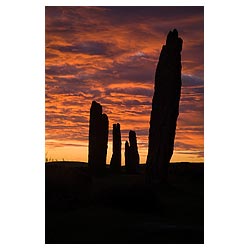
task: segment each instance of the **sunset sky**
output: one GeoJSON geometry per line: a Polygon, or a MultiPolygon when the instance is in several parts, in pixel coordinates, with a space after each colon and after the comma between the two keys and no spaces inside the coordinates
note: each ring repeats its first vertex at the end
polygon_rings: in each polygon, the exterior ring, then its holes
{"type": "Polygon", "coordinates": [[[103,107],[103,112],[107,114],[109,119],[109,138],[107,162],[109,165],[112,154],[112,124],[119,122],[121,126],[122,142],[122,164],[124,164],[124,145],[128,137],[129,130],[136,130],[140,159],[140,163],[145,163],[147,154],[149,125],[151,106],[154,88],[154,79],[155,71],[161,49],[166,40],[166,34],[175,27],[183,40],[182,61],[182,90],[180,106],[180,112],[177,124],[175,148],[171,162],[189,161],[194,162],[203,162],[204,140],[204,55],[204,16],[203,7],[46,7],[45,17],[46,25],[46,63],[45,103],[46,119],[46,151],[47,157],[59,160],[88,161],[88,133],[90,105],[93,100],[99,102],[103,107]]]}

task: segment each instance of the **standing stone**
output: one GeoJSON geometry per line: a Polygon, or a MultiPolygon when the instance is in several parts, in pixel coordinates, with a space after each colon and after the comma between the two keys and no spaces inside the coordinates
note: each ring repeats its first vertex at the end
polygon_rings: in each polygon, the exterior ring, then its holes
{"type": "Polygon", "coordinates": [[[125,143],[125,168],[128,173],[129,166],[130,162],[129,164],[129,147],[130,149],[129,144],[127,140],[125,143]]]}
{"type": "Polygon", "coordinates": [[[129,136],[129,144],[127,140],[125,144],[125,163],[126,171],[129,173],[135,173],[139,165],[139,155],[138,151],[136,135],[135,131],[131,131],[130,129],[129,136]]]}
{"type": "Polygon", "coordinates": [[[113,124],[113,152],[110,164],[110,168],[112,172],[119,173],[121,169],[121,138],[120,125],[118,122],[117,124],[113,124]]]}
{"type": "Polygon", "coordinates": [[[102,106],[98,103],[94,101],[93,101],[91,106],[90,113],[89,136],[89,149],[88,164],[93,174],[96,175],[104,173],[104,172],[106,168],[106,161],[108,142],[108,118],[106,114],[102,114],[102,106]]]}
{"type": "Polygon", "coordinates": [[[149,179],[154,178],[163,180],[163,181],[167,179],[168,166],[173,153],[177,119],[179,114],[179,105],[182,81],[181,80],[181,71],[182,67],[181,62],[182,39],[178,37],[178,31],[175,29],[169,32],[166,42],[166,45],[163,45],[156,70],[155,79],[155,84],[150,123],[149,136],[149,144],[146,168],[146,174],[149,179]]]}

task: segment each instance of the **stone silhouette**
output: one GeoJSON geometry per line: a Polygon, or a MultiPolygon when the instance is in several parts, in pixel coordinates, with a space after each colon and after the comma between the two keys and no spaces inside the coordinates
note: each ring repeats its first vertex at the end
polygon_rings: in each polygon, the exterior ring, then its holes
{"type": "Polygon", "coordinates": [[[105,172],[106,166],[106,161],[108,142],[108,119],[107,115],[102,113],[102,106],[98,103],[95,101],[93,101],[91,107],[90,112],[89,135],[89,147],[88,164],[91,170],[92,174],[97,175],[102,174],[105,172]]]}
{"type": "Polygon", "coordinates": [[[148,152],[146,166],[146,174],[149,179],[160,179],[163,181],[167,180],[168,166],[173,153],[177,119],[179,114],[179,105],[182,81],[181,80],[181,71],[182,67],[181,62],[181,53],[183,40],[178,37],[178,31],[175,29],[169,32],[166,40],[166,44],[162,47],[155,75],[155,82],[150,123],[148,152]]]}
{"type": "Polygon", "coordinates": [[[125,144],[125,167],[127,172],[130,173],[135,173],[137,168],[139,165],[139,155],[138,151],[136,135],[135,131],[130,130],[129,135],[129,144],[127,140],[125,144]]]}
{"type": "Polygon", "coordinates": [[[119,173],[121,170],[121,138],[120,125],[118,122],[117,124],[113,124],[113,152],[110,164],[110,168],[112,172],[119,173]]]}

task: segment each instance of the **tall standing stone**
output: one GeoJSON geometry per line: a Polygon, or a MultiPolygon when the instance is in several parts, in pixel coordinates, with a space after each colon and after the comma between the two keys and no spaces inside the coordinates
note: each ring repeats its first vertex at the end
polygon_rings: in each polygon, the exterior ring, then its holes
{"type": "Polygon", "coordinates": [[[102,114],[102,106],[98,103],[95,101],[93,101],[91,106],[90,113],[89,136],[89,149],[88,164],[93,174],[101,174],[105,171],[106,167],[106,161],[108,142],[108,118],[106,114],[102,114]]]}
{"type": "Polygon", "coordinates": [[[162,48],[155,74],[155,84],[150,123],[149,136],[149,144],[146,168],[147,177],[152,178],[160,178],[162,181],[167,179],[168,166],[173,153],[177,119],[179,114],[179,105],[182,81],[181,80],[181,71],[182,67],[181,62],[182,39],[178,37],[178,31],[175,29],[169,32],[167,38],[166,43],[162,48]]]}
{"type": "Polygon", "coordinates": [[[119,173],[121,169],[121,138],[120,125],[118,122],[117,124],[113,124],[113,152],[110,164],[110,168],[112,171],[113,172],[119,173]]]}
{"type": "Polygon", "coordinates": [[[135,131],[131,131],[130,129],[129,136],[129,144],[127,140],[125,144],[125,163],[126,171],[129,173],[135,173],[139,165],[139,155],[138,151],[136,135],[135,131]]]}

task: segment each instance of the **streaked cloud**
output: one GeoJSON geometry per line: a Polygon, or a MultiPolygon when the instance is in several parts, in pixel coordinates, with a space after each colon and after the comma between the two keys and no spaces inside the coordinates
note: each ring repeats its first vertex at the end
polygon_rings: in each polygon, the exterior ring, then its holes
{"type": "Polygon", "coordinates": [[[141,162],[145,162],[147,153],[147,146],[149,123],[154,85],[154,75],[161,48],[164,43],[169,30],[177,28],[184,41],[182,56],[182,79],[183,83],[179,117],[177,127],[174,159],[178,161],[186,160],[197,161],[203,161],[203,112],[204,94],[203,35],[203,7],[46,7],[46,105],[46,151],[54,158],[87,161],[87,157],[89,110],[93,100],[100,102],[103,107],[103,111],[108,115],[110,131],[109,138],[108,163],[110,159],[112,150],[112,124],[119,122],[121,127],[123,145],[128,138],[129,129],[135,130],[137,134],[141,162]]]}

